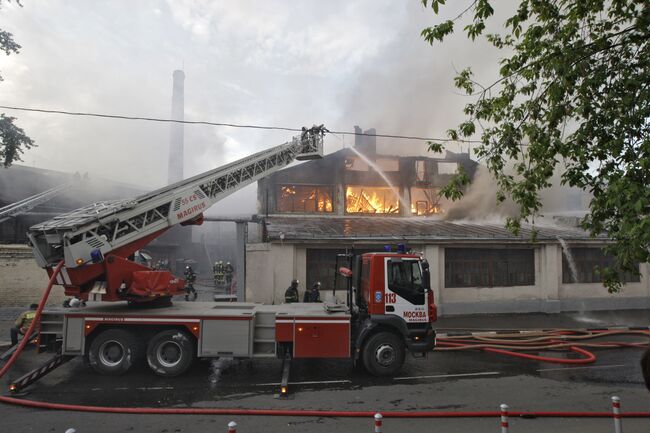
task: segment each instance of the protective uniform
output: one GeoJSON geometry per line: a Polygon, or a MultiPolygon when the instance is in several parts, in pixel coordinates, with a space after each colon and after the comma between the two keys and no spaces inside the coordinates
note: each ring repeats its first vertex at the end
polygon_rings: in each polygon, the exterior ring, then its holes
{"type": "Polygon", "coordinates": [[[285,291],[285,303],[295,303],[299,302],[298,286],[299,282],[298,280],[294,279],[291,283],[290,287],[285,291]]]}
{"type": "Polygon", "coordinates": [[[10,331],[11,342],[15,346],[18,342],[18,334],[24,335],[27,331],[33,320],[36,314],[37,304],[33,304],[30,306],[30,310],[22,312],[19,316],[15,321],[14,326],[10,331]]]}
{"type": "Polygon", "coordinates": [[[184,272],[184,275],[186,283],[185,288],[186,292],[185,299],[188,301],[192,300],[193,301],[197,299],[197,293],[193,285],[196,280],[196,274],[191,266],[187,265],[184,272]]]}
{"type": "Polygon", "coordinates": [[[305,292],[303,300],[303,302],[321,302],[319,289],[320,289],[321,284],[318,280],[317,282],[315,282],[311,289],[311,290],[305,292]]]}
{"type": "Polygon", "coordinates": [[[230,262],[227,262],[224,268],[224,272],[227,285],[231,285],[233,277],[234,269],[234,268],[230,262]]]}

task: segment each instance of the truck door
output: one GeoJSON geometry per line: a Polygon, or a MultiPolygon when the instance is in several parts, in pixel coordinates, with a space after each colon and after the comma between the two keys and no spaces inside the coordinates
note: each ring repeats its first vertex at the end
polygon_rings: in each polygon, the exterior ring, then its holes
{"type": "Polygon", "coordinates": [[[393,258],[385,258],[385,313],[397,315],[409,323],[421,323],[428,322],[425,285],[419,259],[413,258],[393,258]]]}

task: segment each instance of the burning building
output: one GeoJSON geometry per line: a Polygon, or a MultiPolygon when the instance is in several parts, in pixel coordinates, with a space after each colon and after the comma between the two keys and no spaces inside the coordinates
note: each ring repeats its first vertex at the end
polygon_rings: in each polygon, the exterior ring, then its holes
{"type": "Polygon", "coordinates": [[[259,181],[258,188],[259,212],[265,215],[277,215],[368,216],[428,216],[445,212],[440,205],[439,192],[449,181],[460,165],[472,177],[478,165],[467,154],[447,152],[446,158],[382,155],[377,153],[375,132],[372,128],[364,133],[369,135],[357,135],[354,147],[340,150],[323,158],[285,169],[259,181]]]}
{"type": "Polygon", "coordinates": [[[422,252],[431,264],[433,289],[442,314],[505,312],[550,312],[587,309],[646,308],[650,306],[650,264],[639,264],[640,275],[626,275],[623,294],[611,295],[604,289],[597,269],[612,264],[612,258],[603,253],[602,247],[610,241],[606,237],[594,238],[577,226],[550,220],[533,227],[524,225],[518,236],[504,229],[504,221],[468,220],[454,210],[454,217],[447,217],[445,206],[440,200],[439,193],[461,165],[471,179],[480,166],[467,155],[448,152],[444,158],[387,155],[378,152],[373,130],[367,130],[365,135],[357,135],[354,148],[345,148],[324,157],[279,171],[258,182],[259,235],[246,246],[247,300],[274,303],[282,302],[285,290],[292,278],[298,278],[302,292],[316,281],[321,281],[326,297],[333,288],[336,255],[353,250],[357,253],[383,250],[385,245],[404,243],[414,250],[422,252]],[[531,240],[533,228],[536,232],[536,241],[531,240]]]}

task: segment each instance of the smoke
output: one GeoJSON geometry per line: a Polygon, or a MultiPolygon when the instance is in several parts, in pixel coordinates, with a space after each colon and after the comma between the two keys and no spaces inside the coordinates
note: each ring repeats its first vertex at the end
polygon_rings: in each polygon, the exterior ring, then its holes
{"type": "MultiPolygon", "coordinates": [[[[485,166],[479,164],[471,183],[460,200],[454,201],[442,199],[441,204],[445,210],[444,219],[451,220],[496,221],[501,221],[507,217],[514,217],[518,215],[519,211],[518,205],[508,197],[503,203],[498,203],[496,198],[498,186],[494,177],[485,166]]],[[[541,216],[553,217],[559,215],[565,216],[569,215],[579,217],[585,214],[590,198],[589,194],[577,188],[562,185],[561,176],[564,166],[560,164],[556,168],[554,174],[549,180],[552,186],[539,191],[539,196],[542,206],[540,212],[541,216]]],[[[507,164],[504,170],[508,174],[515,175],[511,164],[507,164]]]]}

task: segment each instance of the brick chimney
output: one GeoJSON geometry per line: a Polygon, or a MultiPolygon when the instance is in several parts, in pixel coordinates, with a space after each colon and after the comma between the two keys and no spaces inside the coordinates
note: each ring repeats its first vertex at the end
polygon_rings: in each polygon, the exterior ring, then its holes
{"type": "Polygon", "coordinates": [[[361,153],[367,157],[372,160],[376,158],[377,151],[376,150],[376,139],[375,135],[377,131],[373,128],[363,131],[360,127],[355,125],[354,127],[355,133],[355,141],[354,145],[357,150],[361,153]],[[357,135],[362,134],[368,134],[370,135],[357,135]]]}

